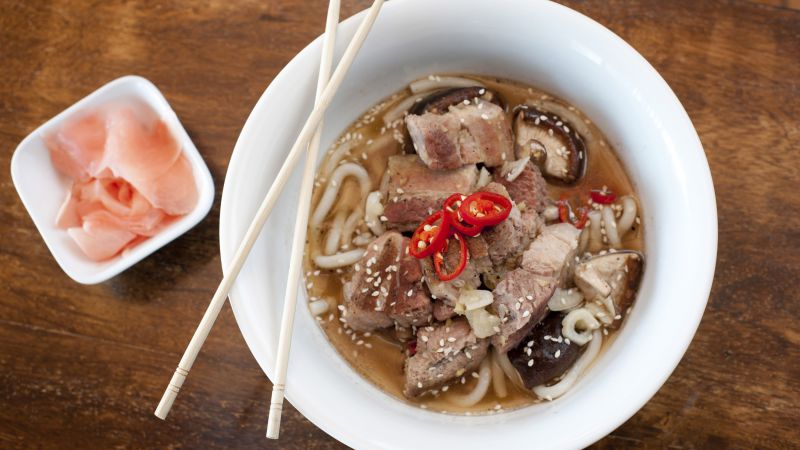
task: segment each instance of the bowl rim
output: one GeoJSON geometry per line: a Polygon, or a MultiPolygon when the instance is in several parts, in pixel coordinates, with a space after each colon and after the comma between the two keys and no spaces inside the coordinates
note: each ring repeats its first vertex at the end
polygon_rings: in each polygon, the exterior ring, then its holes
{"type": "Polygon", "coordinates": [[[103,282],[119,274],[182,235],[201,222],[211,209],[215,196],[213,178],[202,156],[164,95],[149,79],[136,75],[125,75],[104,84],[52,117],[29,133],[18,145],[12,155],[10,166],[11,178],[20,199],[48,249],[59,266],[70,278],[82,284],[90,285],[103,282]],[[117,255],[110,260],[98,262],[87,260],[83,262],[95,269],[90,273],[80,273],[71,264],[65,255],[67,251],[61,243],[56,240],[55,234],[33,211],[38,210],[38,206],[22,185],[20,178],[24,176],[28,168],[20,162],[22,155],[33,150],[37,139],[69,118],[91,107],[106,102],[102,97],[111,95],[115,91],[123,91],[131,89],[131,98],[136,98],[151,107],[161,119],[165,121],[174,137],[181,143],[182,150],[191,163],[198,191],[198,202],[194,209],[157,234],[142,242],[130,251],[117,255]]]}
{"type": "MultiPolygon", "coordinates": [[[[707,302],[715,268],[717,244],[717,210],[710,170],[698,136],[683,106],[663,79],[644,57],[618,36],[592,19],[564,6],[548,2],[537,6],[551,8],[561,14],[566,14],[592,28],[598,33],[624,47],[631,57],[636,58],[670,100],[676,103],[682,127],[692,134],[703,167],[699,167],[701,179],[695,182],[705,186],[702,192],[696,194],[703,197],[701,201],[711,207],[706,218],[708,236],[707,246],[704,250],[705,273],[697,274],[701,281],[696,292],[697,302],[689,320],[684,325],[687,330],[679,341],[675,341],[672,346],[679,354],[661,374],[661,379],[638,391],[635,399],[627,401],[629,405],[635,406],[605,418],[605,426],[574,435],[574,445],[586,446],[608,434],[635,414],[657,392],[679,363],[686,351],[697,329],[707,302]]],[[[252,131],[251,121],[258,110],[263,109],[273,86],[284,83],[288,73],[319,46],[322,37],[318,37],[295,56],[273,80],[259,99],[247,120],[238,139],[229,165],[228,174],[234,176],[246,150],[242,148],[246,135],[252,131]]],[[[360,448],[375,446],[374,442],[365,440],[360,436],[335,427],[329,419],[304,401],[295,403],[293,394],[288,390],[287,397],[302,414],[325,431],[346,444],[360,448]]],[[[233,255],[232,238],[225,235],[224,228],[231,228],[229,222],[235,220],[227,215],[233,207],[233,177],[226,177],[222,196],[220,222],[220,241],[222,270],[233,255]]],[[[274,361],[262,362],[253,346],[256,339],[241,325],[246,319],[240,306],[238,289],[235,285],[230,295],[233,312],[247,345],[267,375],[274,369],[274,361]]],[[[343,22],[340,26],[339,37],[349,37],[366,11],[362,11],[343,22]]],[[[383,9],[404,7],[415,0],[408,0],[401,4],[389,3],[383,9]]]]}

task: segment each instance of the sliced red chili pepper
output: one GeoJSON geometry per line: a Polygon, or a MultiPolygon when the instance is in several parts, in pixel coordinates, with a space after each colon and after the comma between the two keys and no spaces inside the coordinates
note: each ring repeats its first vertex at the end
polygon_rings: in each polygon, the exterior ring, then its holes
{"type": "Polygon", "coordinates": [[[441,281],[449,281],[454,279],[462,273],[466,266],[468,259],[468,251],[465,240],[462,236],[456,234],[452,237],[459,242],[460,249],[459,252],[459,261],[457,266],[451,273],[443,273],[444,254],[447,250],[450,241],[448,240],[442,248],[435,252],[433,256],[434,267],[438,276],[441,281]]]}
{"type": "Polygon", "coordinates": [[[571,223],[570,216],[570,207],[568,202],[564,200],[557,201],[557,204],[559,213],[559,217],[562,223],[571,223]]]}
{"type": "Polygon", "coordinates": [[[465,222],[462,217],[459,211],[459,208],[461,204],[467,197],[457,193],[450,196],[443,204],[443,210],[445,214],[449,214],[451,218],[450,224],[452,229],[466,236],[474,237],[480,234],[482,230],[482,227],[465,222]]]}
{"type": "Polygon", "coordinates": [[[604,205],[613,203],[616,199],[616,194],[609,190],[604,189],[602,190],[594,189],[590,191],[590,196],[593,202],[604,205]]]}
{"type": "Polygon", "coordinates": [[[575,226],[576,228],[581,229],[586,225],[588,218],[588,209],[585,207],[576,208],[578,213],[577,219],[573,220],[573,215],[570,204],[565,200],[561,200],[557,202],[559,214],[559,217],[562,223],[569,223],[575,226]]]}
{"type": "Polygon", "coordinates": [[[490,192],[476,192],[466,198],[459,207],[459,211],[464,221],[473,225],[484,227],[497,225],[508,217],[510,213],[512,205],[509,199],[501,195],[490,192]]]}
{"type": "Polygon", "coordinates": [[[588,208],[584,207],[580,207],[577,209],[580,214],[579,213],[578,220],[573,224],[576,228],[580,229],[583,229],[586,224],[588,220],[588,208]]]}
{"type": "Polygon", "coordinates": [[[407,347],[408,352],[409,356],[413,356],[416,354],[417,348],[417,343],[416,339],[408,342],[407,347]]]}
{"type": "Polygon", "coordinates": [[[417,258],[424,258],[441,249],[445,245],[447,238],[451,235],[450,224],[450,216],[443,213],[443,211],[438,211],[424,220],[416,230],[412,236],[409,246],[409,254],[417,258]]]}

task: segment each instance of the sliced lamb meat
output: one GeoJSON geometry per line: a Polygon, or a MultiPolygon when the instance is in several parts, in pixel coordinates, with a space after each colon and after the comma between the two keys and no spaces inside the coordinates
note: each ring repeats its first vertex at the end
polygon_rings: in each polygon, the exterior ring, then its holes
{"type": "Polygon", "coordinates": [[[455,310],[454,304],[441,298],[438,298],[433,301],[433,316],[435,320],[440,321],[444,321],[456,315],[455,310]]]}
{"type": "Polygon", "coordinates": [[[511,181],[508,175],[512,175],[512,173],[508,173],[504,175],[502,170],[495,170],[493,177],[495,181],[503,185],[506,189],[511,199],[526,213],[530,212],[539,213],[543,212],[548,200],[547,185],[538,167],[531,162],[528,162],[520,173],[511,181]]]}
{"type": "MultiPolygon", "coordinates": [[[[482,234],[489,248],[489,255],[492,262],[495,266],[501,266],[508,262],[513,264],[516,259],[524,250],[536,234],[542,223],[536,214],[523,216],[514,204],[507,219],[495,226],[484,230],[482,234]]],[[[511,198],[503,185],[495,182],[491,182],[479,190],[482,191],[491,192],[511,198]]]]}
{"type": "MultiPolygon", "coordinates": [[[[432,309],[431,299],[424,288],[422,280],[423,274],[420,261],[412,256],[406,254],[405,250],[409,243],[410,239],[404,237],[400,261],[396,266],[397,284],[393,292],[389,293],[389,302],[388,313],[390,318],[394,320],[397,325],[404,327],[425,325],[431,321],[432,309]]],[[[393,272],[389,272],[385,277],[391,277],[393,272]]]]}
{"type": "Polygon", "coordinates": [[[434,170],[453,169],[469,164],[483,163],[488,167],[500,166],[504,161],[513,159],[513,135],[504,111],[501,107],[493,103],[478,99],[475,101],[451,106],[447,112],[441,114],[426,112],[421,115],[409,114],[405,119],[407,127],[415,149],[426,165],[434,170]]]}
{"type": "Polygon", "coordinates": [[[537,324],[547,312],[547,302],[553,294],[557,285],[554,277],[540,275],[521,268],[509,271],[493,291],[494,299],[494,308],[501,321],[500,332],[492,337],[492,344],[500,353],[505,352],[514,347],[520,342],[533,326],[537,324]]]}
{"type": "MultiPolygon", "coordinates": [[[[466,267],[462,273],[452,281],[440,281],[435,272],[431,258],[424,258],[421,262],[426,283],[433,298],[443,300],[445,304],[451,307],[455,305],[459,295],[460,289],[466,286],[473,288],[479,287],[481,283],[480,274],[491,269],[492,265],[489,256],[489,250],[488,245],[483,236],[466,237],[469,258],[466,267]]],[[[459,247],[455,245],[450,245],[444,255],[444,268],[447,273],[457,266],[460,257],[459,252],[459,247]]]]}
{"type": "Polygon", "coordinates": [[[529,389],[544,384],[565,373],[585,350],[587,346],[581,346],[564,339],[561,331],[564,314],[550,313],[532,329],[530,333],[520,342],[518,346],[508,352],[509,359],[519,374],[524,386],[529,389]]]}
{"type": "Polygon", "coordinates": [[[524,253],[522,260],[522,268],[541,275],[554,277],[559,281],[559,286],[564,287],[567,280],[571,279],[574,261],[578,246],[581,231],[572,225],[565,222],[544,227],[541,234],[535,239],[524,253]]]}
{"type": "Polygon", "coordinates": [[[493,291],[495,299],[495,309],[502,321],[500,333],[492,337],[492,344],[502,352],[514,347],[547,312],[547,303],[557,287],[562,284],[569,271],[577,248],[580,231],[570,224],[556,224],[544,228],[542,232],[530,245],[523,255],[522,267],[507,273],[493,291]]]}
{"type": "Polygon", "coordinates": [[[383,234],[369,245],[365,254],[357,264],[354,277],[343,286],[344,308],[342,314],[348,326],[359,331],[368,331],[388,327],[396,323],[401,326],[422,325],[430,321],[431,313],[431,303],[421,282],[422,272],[418,260],[405,254],[409,239],[392,230],[383,234]]]}
{"type": "Polygon", "coordinates": [[[575,282],[582,292],[587,300],[599,302],[607,310],[604,316],[598,316],[598,319],[613,328],[619,327],[629,308],[635,299],[642,273],[643,265],[643,257],[640,253],[633,251],[619,251],[595,256],[579,263],[575,269],[575,282]],[[614,306],[612,312],[609,306],[614,306]]]}
{"type": "Polygon", "coordinates": [[[477,181],[478,171],[475,166],[466,166],[453,170],[438,171],[427,168],[416,155],[397,155],[389,158],[382,185],[382,197],[385,201],[383,215],[387,218],[386,228],[402,231],[413,231],[427,217],[433,212],[440,209],[446,198],[456,192],[472,192],[477,181]]]}
{"type": "Polygon", "coordinates": [[[583,174],[586,164],[586,149],[582,138],[575,130],[558,115],[537,109],[532,106],[523,105],[518,110],[514,123],[516,140],[515,145],[516,158],[523,158],[528,156],[541,167],[545,177],[568,184],[576,182],[583,174]]]}
{"type": "Polygon", "coordinates": [[[428,391],[439,388],[457,379],[470,371],[475,370],[486,355],[488,348],[488,341],[476,337],[465,319],[456,319],[449,323],[441,323],[418,329],[417,338],[416,354],[405,361],[405,383],[404,394],[408,397],[417,397],[428,391]]]}

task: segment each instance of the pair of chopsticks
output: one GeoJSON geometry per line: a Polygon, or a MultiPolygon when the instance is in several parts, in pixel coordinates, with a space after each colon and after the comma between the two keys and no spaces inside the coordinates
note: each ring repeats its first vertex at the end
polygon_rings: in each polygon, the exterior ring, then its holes
{"type": "Polygon", "coordinates": [[[155,412],[160,419],[165,419],[185,379],[225,301],[233,284],[297,162],[304,146],[308,146],[300,193],[300,199],[294,232],[292,249],[276,362],[276,370],[269,412],[267,438],[278,439],[294,317],[296,308],[297,292],[312,192],[314,168],[318,152],[322,119],[376,19],[384,0],[375,0],[344,53],[338,66],[328,80],[332,64],[332,56],[336,30],[338,24],[340,0],[330,0],[314,108],[300,132],[275,180],[262,201],[204,315],[183,355],[155,412]]]}

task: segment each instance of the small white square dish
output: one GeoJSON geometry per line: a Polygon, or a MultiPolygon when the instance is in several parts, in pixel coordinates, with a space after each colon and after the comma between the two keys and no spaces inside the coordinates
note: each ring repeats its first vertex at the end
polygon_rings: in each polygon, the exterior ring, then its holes
{"type": "Polygon", "coordinates": [[[125,270],[184,233],[200,222],[210,210],[214,197],[214,184],[205,162],[162,93],[147,79],[137,76],[124,76],[106,84],[47,121],[22,140],[12,156],[11,173],[14,185],[24,205],[52,255],[66,274],[79,283],[92,284],[103,282],[125,270]],[[198,194],[197,204],[192,211],[171,223],[155,235],[107,260],[96,262],[85,256],[66,230],[56,227],[56,217],[72,182],[68,176],[58,172],[52,163],[44,137],[58,129],[64,122],[88,110],[114,102],[139,101],[150,107],[165,124],[180,145],[191,166],[198,194]]]}

